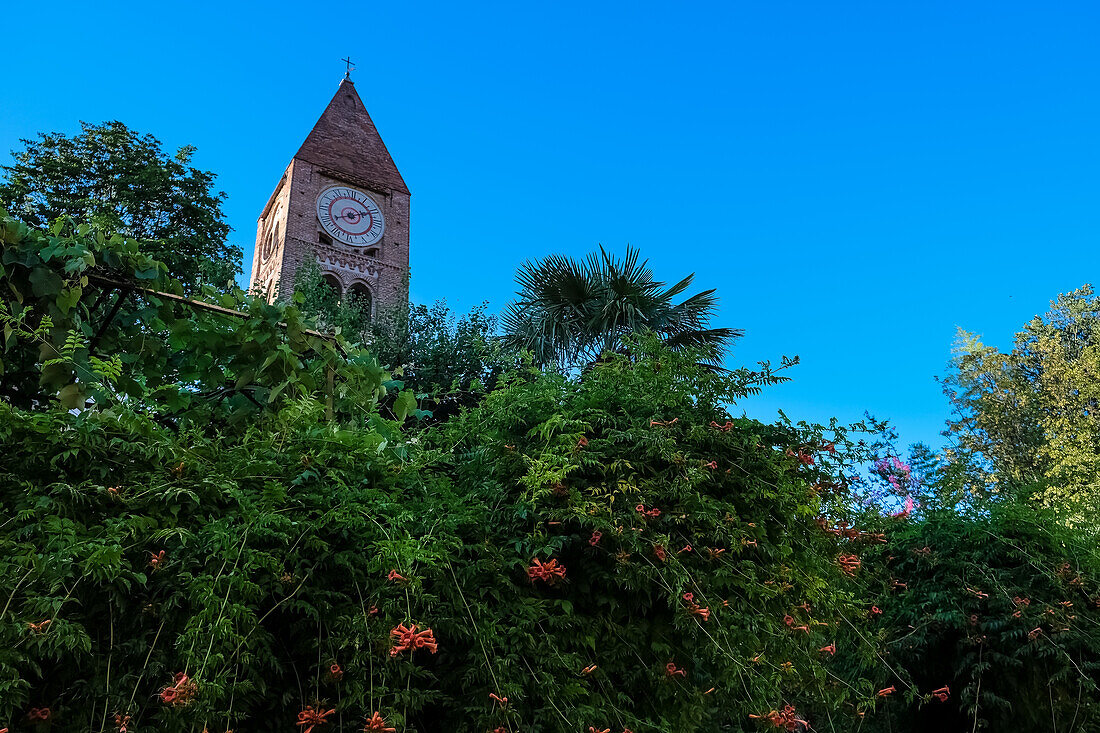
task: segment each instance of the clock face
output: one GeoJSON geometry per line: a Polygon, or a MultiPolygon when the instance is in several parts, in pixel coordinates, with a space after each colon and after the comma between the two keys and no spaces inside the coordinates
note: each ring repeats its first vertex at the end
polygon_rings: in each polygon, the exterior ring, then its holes
{"type": "Polygon", "coordinates": [[[349,245],[367,246],[378,242],[384,231],[384,222],[381,209],[367,194],[347,186],[333,186],[322,191],[317,200],[317,216],[324,230],[334,239],[349,245]]]}

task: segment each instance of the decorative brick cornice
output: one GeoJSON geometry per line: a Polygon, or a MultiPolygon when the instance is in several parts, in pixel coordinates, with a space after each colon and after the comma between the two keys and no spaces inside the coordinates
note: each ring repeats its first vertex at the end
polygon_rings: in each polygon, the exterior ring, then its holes
{"type": "Polygon", "coordinates": [[[312,250],[316,254],[321,269],[338,272],[346,276],[342,280],[362,279],[376,282],[383,271],[401,271],[400,267],[366,255],[358,251],[310,242],[292,237],[287,237],[287,241],[293,242],[304,249],[312,250]]]}

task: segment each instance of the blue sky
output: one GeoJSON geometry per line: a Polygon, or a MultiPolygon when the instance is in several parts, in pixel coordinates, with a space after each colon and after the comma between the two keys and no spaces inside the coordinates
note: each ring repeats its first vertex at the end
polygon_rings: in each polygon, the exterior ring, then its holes
{"type": "Polygon", "coordinates": [[[357,87],[412,191],[412,295],[421,303],[443,298],[462,310],[486,299],[496,312],[512,297],[514,269],[524,260],[558,252],[581,255],[602,243],[614,250],[636,244],[665,281],[695,271],[699,289],[716,287],[723,300],[718,323],[747,329],[731,364],[800,355],[793,380],[741,405],[752,416],[770,419],[780,407],[797,420],[857,419],[866,410],[895,422],[905,440],[935,442],[948,409],[932,376],[944,373],[957,326],[978,332],[999,345],[1057,294],[1096,279],[1100,225],[1100,48],[1100,5],[1088,2],[727,2],[709,3],[184,3],[16,5],[7,9],[0,110],[0,163],[21,138],[42,130],[75,131],[79,122],[117,119],[160,138],[168,148],[196,144],[198,165],[218,173],[229,219],[249,265],[256,218],[285,166],[335,91],[350,53],[357,87]]]}

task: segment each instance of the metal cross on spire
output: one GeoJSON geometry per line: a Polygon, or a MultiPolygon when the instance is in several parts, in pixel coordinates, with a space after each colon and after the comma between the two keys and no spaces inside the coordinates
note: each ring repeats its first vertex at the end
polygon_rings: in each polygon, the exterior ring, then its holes
{"type": "Polygon", "coordinates": [[[349,57],[340,60],[345,61],[346,67],[345,79],[350,80],[350,74],[354,67],[351,60],[349,55],[349,57]]]}

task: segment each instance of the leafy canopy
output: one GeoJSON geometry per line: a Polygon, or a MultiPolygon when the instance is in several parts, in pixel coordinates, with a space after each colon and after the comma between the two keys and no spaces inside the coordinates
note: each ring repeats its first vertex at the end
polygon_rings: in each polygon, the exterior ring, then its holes
{"type": "Polygon", "coordinates": [[[487,313],[485,303],[464,314],[455,314],[443,300],[430,305],[411,304],[381,309],[372,316],[369,302],[360,301],[354,292],[339,297],[326,281],[315,259],[309,259],[299,269],[294,280],[294,292],[299,311],[312,326],[322,331],[338,333],[349,342],[360,345],[390,370],[399,374],[407,387],[424,396],[436,420],[443,419],[465,406],[473,406],[507,372],[519,367],[519,357],[496,337],[497,325],[495,316],[487,313]]]}
{"type": "Polygon", "coordinates": [[[1100,508],[1100,300],[1089,285],[1056,298],[1047,314],[1033,318],[1017,335],[1012,349],[1006,353],[982,343],[976,335],[960,333],[952,372],[943,383],[958,413],[948,425],[962,452],[973,458],[983,473],[987,488],[996,494],[1017,493],[1057,510],[1065,521],[1095,525],[1100,508]]]}
{"type": "Polygon", "coordinates": [[[41,133],[36,140],[22,139],[23,150],[13,151],[14,164],[3,167],[4,177],[0,182],[0,206],[31,227],[44,228],[62,216],[95,225],[98,229],[145,242],[145,252],[167,265],[168,275],[179,280],[189,292],[206,283],[224,290],[240,270],[241,250],[225,241],[231,229],[225,222],[221,206],[226,194],[213,190],[215,175],[190,165],[195,148],[187,145],[171,156],[162,150],[160,141],[151,135],[140,134],[118,121],[99,124],[81,123],[81,133],[70,137],[62,133],[41,133]]]}
{"type": "Polygon", "coordinates": [[[307,706],[327,712],[333,730],[356,730],[375,712],[400,731],[480,733],[498,728],[546,733],[608,728],[679,733],[737,730],[789,702],[813,724],[874,707],[872,684],[840,678],[822,647],[835,643],[858,655],[862,642],[846,630],[865,611],[834,559],[842,547],[813,521],[826,500],[811,487],[836,480],[846,460],[825,451],[822,433],[731,418],[721,406],[776,379],[769,373],[714,374],[698,367],[692,354],[677,355],[648,342],[598,364],[580,381],[545,372],[507,380],[481,404],[412,439],[378,416],[364,424],[326,420],[323,399],[305,395],[230,432],[195,423],[173,429],[123,401],[74,413],[53,407],[29,412],[0,404],[0,592],[10,599],[0,619],[0,723],[14,722],[31,707],[49,707],[58,727],[110,727],[115,714],[131,716],[131,729],[263,731],[292,726],[307,706]],[[394,633],[403,625],[431,631],[439,650],[401,651],[394,633]],[[182,702],[173,696],[181,674],[194,686],[182,702]],[[536,561],[563,566],[561,575],[539,576],[536,561]]]}
{"type": "Polygon", "coordinates": [[[483,402],[414,437],[400,429],[417,402],[368,355],[306,330],[295,306],[269,305],[236,290],[212,302],[183,300],[178,285],[132,241],[60,220],[45,234],[6,216],[2,221],[6,388],[18,398],[0,403],[0,597],[0,721],[8,725],[46,707],[59,726],[110,725],[116,714],[132,728],[265,730],[293,723],[312,706],[343,727],[358,727],[374,712],[410,731],[512,729],[561,733],[591,726],[670,731],[720,731],[793,700],[807,719],[873,705],[869,683],[843,686],[818,648],[834,641],[857,647],[840,620],[862,613],[834,559],[839,548],[812,520],[826,500],[814,488],[846,471],[843,455],[809,460],[825,443],[821,430],[734,420],[723,407],[780,379],[769,371],[712,372],[655,341],[623,342],[628,354],[606,357],[579,381],[548,371],[505,377],[483,402]],[[440,649],[401,650],[401,628],[432,632],[440,649]],[[379,399],[397,389],[392,421],[378,411],[379,399]],[[784,620],[797,612],[802,630],[784,620]]]}
{"type": "Polygon", "coordinates": [[[878,687],[894,686],[898,691],[882,714],[866,719],[865,731],[1008,730],[1030,733],[1095,730],[1100,723],[1100,562],[1093,533],[1065,525],[1054,512],[1015,494],[977,502],[971,490],[975,480],[965,463],[952,454],[937,456],[917,445],[908,462],[896,462],[917,505],[913,511],[890,518],[877,511],[856,513],[857,522],[884,534],[888,542],[864,550],[857,591],[879,610],[860,622],[869,638],[875,638],[881,663],[868,666],[844,653],[839,660],[847,675],[877,678],[878,687]],[[935,699],[930,692],[948,689],[945,699],[935,699]]]}

